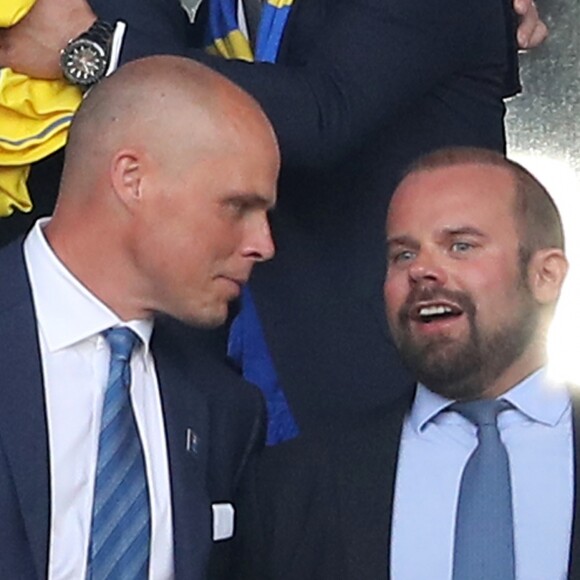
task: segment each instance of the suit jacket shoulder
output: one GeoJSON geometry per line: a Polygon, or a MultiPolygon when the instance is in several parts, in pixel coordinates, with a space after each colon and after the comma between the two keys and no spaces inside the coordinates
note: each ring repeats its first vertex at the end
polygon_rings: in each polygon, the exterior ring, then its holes
{"type": "Polygon", "coordinates": [[[390,545],[390,517],[400,433],[404,416],[410,402],[407,394],[394,404],[363,416],[359,425],[347,429],[339,435],[321,439],[301,438],[267,449],[261,461],[259,471],[259,508],[266,539],[265,569],[255,576],[280,580],[324,580],[334,578],[362,580],[387,577],[390,545]]]}
{"type": "Polygon", "coordinates": [[[50,515],[49,457],[44,395],[38,340],[30,286],[28,281],[22,248],[22,241],[18,240],[0,251],[0,360],[0,488],[0,578],[46,578],[48,562],[48,542],[50,515]]]}

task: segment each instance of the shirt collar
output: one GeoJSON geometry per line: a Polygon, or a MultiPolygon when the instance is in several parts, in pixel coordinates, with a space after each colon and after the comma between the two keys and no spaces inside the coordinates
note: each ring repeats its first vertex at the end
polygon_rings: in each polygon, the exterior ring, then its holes
{"type": "Polygon", "coordinates": [[[552,426],[557,424],[570,404],[570,398],[567,388],[562,383],[552,379],[549,375],[548,370],[544,367],[531,374],[501,397],[508,401],[517,409],[532,420],[552,426]]]}
{"type": "Polygon", "coordinates": [[[52,250],[43,232],[43,228],[51,218],[39,219],[24,242],[24,253],[33,295],[38,323],[49,351],[56,351],[73,345],[81,341],[98,335],[108,328],[116,326],[128,326],[139,336],[147,353],[153,326],[152,320],[133,320],[125,323],[109,308],[82,284],[64,265],[52,250]]]}
{"type": "MultiPolygon", "coordinates": [[[[554,427],[560,420],[570,404],[570,397],[567,390],[563,384],[550,378],[545,367],[536,371],[524,379],[503,395],[501,398],[509,402],[519,411],[532,420],[554,427]]],[[[431,391],[426,387],[418,383],[414,401],[409,414],[409,423],[416,432],[421,432],[431,420],[447,407],[451,405],[453,401],[431,391]]]]}
{"type": "Polygon", "coordinates": [[[418,383],[416,391],[414,401],[409,414],[409,421],[411,425],[416,432],[421,432],[428,423],[436,416],[447,407],[452,404],[453,401],[431,391],[421,383],[418,383]]]}

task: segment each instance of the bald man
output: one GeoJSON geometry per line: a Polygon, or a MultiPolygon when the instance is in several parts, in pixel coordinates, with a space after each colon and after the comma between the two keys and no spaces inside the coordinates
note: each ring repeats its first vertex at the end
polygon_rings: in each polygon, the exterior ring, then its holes
{"type": "Polygon", "coordinates": [[[236,526],[250,494],[255,453],[263,438],[263,410],[260,394],[204,352],[189,352],[186,323],[211,328],[225,321],[229,301],[237,297],[255,262],[269,259],[274,253],[266,212],[274,205],[279,161],[277,146],[270,125],[255,102],[241,90],[204,66],[176,57],[154,57],[129,64],[90,92],[73,123],[55,216],[39,221],[26,239],[5,248],[0,254],[0,287],[0,481],[0,578],[27,579],[135,578],[176,579],[231,578],[236,526]]]}

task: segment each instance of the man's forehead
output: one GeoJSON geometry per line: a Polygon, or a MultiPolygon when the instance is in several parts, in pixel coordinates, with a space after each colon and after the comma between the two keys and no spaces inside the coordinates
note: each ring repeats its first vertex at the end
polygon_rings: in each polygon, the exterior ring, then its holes
{"type": "Polygon", "coordinates": [[[515,185],[511,173],[503,167],[470,163],[432,169],[420,170],[405,177],[396,190],[391,201],[387,218],[387,227],[391,228],[402,220],[407,221],[416,219],[422,214],[426,216],[449,215],[454,211],[467,216],[471,215],[478,216],[483,209],[488,214],[506,215],[506,209],[513,207],[515,185]]]}

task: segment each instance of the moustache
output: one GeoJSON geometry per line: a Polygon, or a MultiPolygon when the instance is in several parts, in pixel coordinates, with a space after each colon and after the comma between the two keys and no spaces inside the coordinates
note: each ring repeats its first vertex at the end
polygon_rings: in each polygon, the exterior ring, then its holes
{"type": "Polygon", "coordinates": [[[412,310],[417,308],[418,304],[424,302],[431,302],[442,301],[449,302],[457,306],[470,317],[474,316],[476,309],[474,301],[468,293],[460,291],[456,291],[443,288],[438,288],[419,286],[412,289],[409,293],[405,301],[399,310],[398,318],[401,323],[406,323],[410,319],[412,310]]]}

